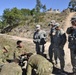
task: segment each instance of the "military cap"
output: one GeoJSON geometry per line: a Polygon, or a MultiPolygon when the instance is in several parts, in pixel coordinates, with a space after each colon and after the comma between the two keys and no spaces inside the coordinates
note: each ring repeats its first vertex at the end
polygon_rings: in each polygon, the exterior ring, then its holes
{"type": "Polygon", "coordinates": [[[55,26],[59,27],[61,25],[59,23],[55,23],[55,26]]]}
{"type": "Polygon", "coordinates": [[[53,25],[55,24],[55,20],[51,20],[51,21],[48,25],[48,26],[53,25]]]}
{"type": "Polygon", "coordinates": [[[40,25],[36,25],[36,29],[40,29],[40,25]]]}
{"type": "Polygon", "coordinates": [[[71,18],[71,22],[76,20],[76,16],[74,16],[71,18]]]}
{"type": "Polygon", "coordinates": [[[23,41],[19,40],[16,42],[17,45],[21,43],[23,41]]]}

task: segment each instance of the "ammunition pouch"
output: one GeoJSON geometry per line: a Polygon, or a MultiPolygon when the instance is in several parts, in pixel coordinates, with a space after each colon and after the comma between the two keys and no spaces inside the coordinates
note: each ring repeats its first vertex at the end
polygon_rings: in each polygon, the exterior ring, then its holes
{"type": "Polygon", "coordinates": [[[42,45],[46,43],[46,41],[43,37],[40,41],[40,45],[41,43],[42,45]]]}
{"type": "Polygon", "coordinates": [[[76,44],[76,37],[72,36],[69,36],[68,38],[68,42],[74,44],[76,44]]]}

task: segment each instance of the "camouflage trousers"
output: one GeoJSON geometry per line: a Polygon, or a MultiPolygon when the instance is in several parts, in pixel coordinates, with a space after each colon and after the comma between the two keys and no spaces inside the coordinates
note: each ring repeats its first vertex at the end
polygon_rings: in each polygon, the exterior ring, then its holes
{"type": "MultiPolygon", "coordinates": [[[[43,71],[43,67],[41,70],[41,68],[39,69],[38,67],[39,71],[37,70],[35,70],[36,73],[34,74],[39,75],[51,75],[53,70],[53,68],[49,67],[51,68],[47,69],[49,71],[43,71]]],[[[29,64],[27,67],[27,75],[32,75],[32,70],[34,70],[34,68],[29,64]]]]}
{"type": "Polygon", "coordinates": [[[45,44],[41,45],[37,43],[36,46],[36,53],[42,55],[43,55],[44,51],[44,45],[45,44]]]}
{"type": "Polygon", "coordinates": [[[64,56],[65,55],[64,52],[63,47],[56,47],[52,45],[50,45],[49,50],[49,52],[50,62],[54,62],[52,61],[53,55],[54,54],[55,63],[57,64],[57,58],[59,58],[60,62],[60,66],[63,71],[65,65],[64,56]]]}
{"type": "Polygon", "coordinates": [[[64,52],[63,48],[57,47],[55,47],[54,50],[54,58],[57,62],[57,58],[59,58],[60,62],[61,71],[62,70],[63,70],[65,65],[64,56],[65,55],[64,52]]]}
{"type": "Polygon", "coordinates": [[[49,54],[50,62],[54,62],[52,61],[53,55],[53,45],[50,45],[49,48],[49,53],[48,51],[49,54]]]}
{"type": "Polygon", "coordinates": [[[76,49],[74,50],[75,49],[70,49],[71,58],[71,62],[73,67],[73,72],[75,72],[76,74],[76,51],[75,53],[76,49]]]}

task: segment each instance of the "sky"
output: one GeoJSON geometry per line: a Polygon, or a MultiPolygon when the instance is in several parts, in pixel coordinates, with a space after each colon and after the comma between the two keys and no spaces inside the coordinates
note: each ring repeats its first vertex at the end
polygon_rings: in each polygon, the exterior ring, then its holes
{"type": "MultiPolygon", "coordinates": [[[[7,8],[13,9],[11,8],[17,7],[19,9],[24,8],[33,9],[34,8],[36,4],[36,0],[1,0],[0,3],[0,15],[2,15],[4,10],[7,8]]],[[[49,8],[56,9],[60,9],[60,11],[61,11],[67,8],[68,6],[68,4],[70,0],[40,0],[42,4],[45,4],[48,10],[49,8]]]]}

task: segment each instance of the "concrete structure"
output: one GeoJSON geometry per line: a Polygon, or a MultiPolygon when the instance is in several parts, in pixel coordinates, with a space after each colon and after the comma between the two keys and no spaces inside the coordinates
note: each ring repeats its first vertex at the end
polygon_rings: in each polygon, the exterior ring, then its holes
{"type": "Polygon", "coordinates": [[[48,11],[45,12],[48,13],[60,13],[60,10],[58,9],[53,9],[53,11],[51,7],[48,11]]]}

